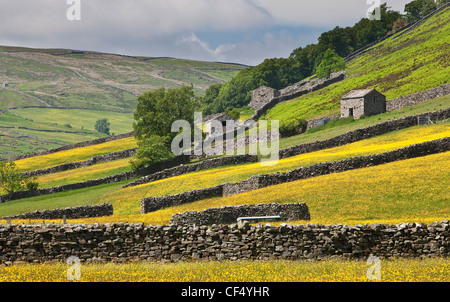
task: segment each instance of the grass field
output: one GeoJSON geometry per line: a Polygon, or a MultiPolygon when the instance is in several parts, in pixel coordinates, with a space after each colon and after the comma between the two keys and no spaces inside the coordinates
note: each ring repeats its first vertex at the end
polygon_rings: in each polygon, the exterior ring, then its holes
{"type": "Polygon", "coordinates": [[[90,146],[63,151],[23,159],[16,161],[19,171],[23,172],[28,171],[33,171],[39,169],[44,169],[72,162],[84,161],[89,159],[92,157],[125,150],[135,148],[138,146],[134,137],[127,138],[121,139],[90,146]]]}
{"type": "MultiPolygon", "coordinates": [[[[76,143],[82,141],[88,141],[107,136],[106,134],[100,133],[87,129],[68,127],[68,123],[61,120],[60,124],[41,123],[32,121],[33,116],[31,113],[29,118],[24,118],[7,111],[5,112],[0,112],[0,131],[2,128],[10,131],[5,133],[5,136],[1,138],[3,147],[8,148],[11,153],[16,155],[36,152],[32,146],[34,141],[40,141],[43,148],[39,150],[42,151],[52,147],[76,143]],[[15,136],[22,136],[27,139],[14,139],[14,143],[7,143],[15,136]],[[49,147],[45,147],[46,143],[49,147]]],[[[45,120],[44,115],[41,119],[45,120]]]]}
{"type": "Polygon", "coordinates": [[[31,119],[40,123],[59,125],[69,125],[77,131],[88,130],[95,131],[95,125],[97,120],[106,118],[110,124],[110,133],[120,134],[129,132],[133,130],[132,125],[134,120],[132,113],[119,113],[113,112],[92,110],[70,109],[35,108],[30,108],[26,109],[16,109],[11,111],[18,115],[28,119],[31,119]]]}
{"type": "Polygon", "coordinates": [[[283,102],[268,111],[266,117],[273,120],[287,121],[297,117],[306,119],[339,113],[341,97],[353,89],[375,88],[389,99],[427,90],[450,82],[450,54],[448,47],[450,40],[448,33],[450,29],[450,8],[447,8],[429,19],[419,27],[397,38],[393,38],[359,57],[348,62],[347,67],[348,78],[340,82],[314,92],[295,99],[283,102]]]}
{"type": "Polygon", "coordinates": [[[104,197],[101,200],[113,202],[115,209],[115,213],[122,215],[129,215],[138,214],[140,210],[140,200],[145,197],[152,196],[161,196],[210,187],[227,182],[236,182],[244,180],[254,175],[280,172],[284,172],[315,163],[341,160],[347,158],[380,153],[390,151],[411,145],[417,143],[444,137],[449,135],[449,127],[445,125],[436,125],[438,126],[412,128],[343,146],[296,156],[280,160],[276,166],[263,167],[260,163],[248,164],[216,168],[187,174],[134,187],[125,188],[104,197]]]}
{"type": "MultiPolygon", "coordinates": [[[[277,166],[269,167],[263,167],[258,163],[247,164],[216,168],[182,175],[138,186],[126,188],[107,186],[109,189],[100,195],[92,195],[84,190],[77,190],[44,197],[34,197],[0,205],[0,216],[22,213],[35,210],[34,205],[41,209],[47,206],[53,207],[52,199],[63,200],[66,207],[77,206],[80,198],[84,200],[92,199],[86,202],[91,204],[109,202],[113,203],[115,216],[124,216],[124,219],[135,219],[127,215],[138,215],[140,211],[140,200],[145,197],[152,196],[160,196],[209,187],[228,182],[235,182],[244,180],[253,175],[288,171],[300,167],[310,165],[314,163],[341,160],[345,158],[379,153],[398,149],[409,145],[432,140],[448,136],[450,130],[449,125],[431,125],[429,126],[418,126],[394,132],[388,134],[339,147],[329,149],[296,156],[280,160],[277,166]],[[19,208],[22,203],[27,204],[27,210],[19,208]]],[[[156,218],[150,222],[160,224],[163,220],[167,223],[173,213],[171,208],[162,218],[156,218]]],[[[223,201],[209,201],[205,207],[212,205],[216,206],[223,201]]],[[[195,204],[188,204],[184,209],[195,207],[195,204]]],[[[270,199],[259,199],[270,203],[270,199]]],[[[152,219],[150,214],[144,219],[152,219]]],[[[77,170],[75,175],[82,175],[77,170]]],[[[48,179],[52,180],[53,176],[49,175],[48,179]]],[[[138,220],[144,218],[139,216],[138,220]]],[[[117,217],[111,219],[122,219],[117,217]]],[[[363,219],[370,219],[369,216],[363,219]]],[[[405,165],[403,169],[407,170],[405,165]]]]}
{"type": "MultiPolygon", "coordinates": [[[[119,189],[129,181],[124,181],[122,182],[107,184],[71,191],[67,191],[50,195],[44,195],[20,200],[16,200],[1,204],[1,217],[5,216],[14,215],[18,213],[25,213],[32,212],[36,210],[66,208],[76,206],[83,206],[87,205],[98,204],[101,196],[119,189]]],[[[42,223],[42,220],[35,222],[42,223]]],[[[62,221],[57,220],[57,223],[62,221]]]]}
{"type": "MultiPolygon", "coordinates": [[[[147,263],[143,262],[127,264],[81,264],[81,278],[79,282],[368,282],[367,273],[370,266],[364,261],[327,260],[318,262],[294,261],[271,261],[257,262],[241,261],[237,262],[225,261],[181,263],[147,263]]],[[[450,259],[393,259],[381,261],[381,282],[450,282],[450,259]]],[[[68,282],[67,273],[69,266],[63,263],[55,264],[39,264],[15,265],[0,269],[0,282],[68,282]]]]}
{"type": "MultiPolygon", "coordinates": [[[[54,49],[34,49],[19,47],[0,46],[0,77],[2,81],[0,91],[0,110],[18,107],[14,112],[28,119],[16,119],[8,122],[8,127],[24,127],[27,123],[31,129],[48,128],[57,128],[61,130],[93,132],[96,120],[107,117],[111,124],[111,132],[118,134],[129,132],[132,128],[133,116],[129,113],[117,113],[113,112],[134,112],[137,102],[137,96],[149,90],[160,88],[173,88],[193,84],[195,92],[201,96],[210,85],[225,82],[247,67],[243,65],[164,58],[155,58],[133,57],[91,52],[74,52],[70,50],[54,49]],[[85,108],[89,110],[37,108],[22,109],[26,106],[85,108]],[[3,88],[3,83],[8,83],[8,88],[3,88]],[[63,129],[68,123],[71,129],[63,129]]],[[[2,159],[54,148],[55,144],[65,145],[94,139],[103,135],[89,132],[85,135],[53,133],[39,131],[23,130],[18,131],[34,143],[29,143],[26,138],[12,141],[12,135],[7,134],[0,142],[5,148],[0,155],[2,159]],[[34,141],[41,139],[39,144],[34,141]]],[[[0,123],[2,118],[0,113],[0,123]]]]}
{"type": "MultiPolygon", "coordinates": [[[[345,224],[349,225],[371,223],[386,223],[393,224],[405,222],[412,222],[429,223],[449,218],[450,212],[447,190],[450,184],[450,173],[447,168],[450,163],[450,152],[438,154],[371,167],[316,177],[287,183],[251,191],[228,197],[208,199],[165,209],[143,215],[136,213],[120,213],[120,208],[123,198],[120,194],[114,204],[115,210],[114,216],[98,218],[76,219],[67,221],[72,224],[89,223],[127,222],[133,223],[142,222],[149,225],[167,225],[172,215],[177,213],[189,211],[201,211],[210,207],[233,206],[246,204],[306,202],[311,214],[311,221],[290,221],[291,224],[317,223],[324,224],[345,224]],[[426,176],[422,171],[427,171],[426,176]]],[[[28,200],[43,202],[35,197],[27,200],[17,201],[16,206],[8,203],[0,206],[0,216],[6,215],[22,204],[32,205],[28,200]]],[[[139,209],[140,199],[136,198],[126,206],[139,209]]],[[[110,191],[111,197],[116,196],[119,191],[110,191]]],[[[18,220],[13,223],[29,223],[29,221],[18,220]]],[[[100,200],[97,197],[96,202],[105,202],[109,199],[100,200]]],[[[35,224],[43,221],[30,221],[35,224]]],[[[52,221],[56,223],[61,221],[52,221]]]]}

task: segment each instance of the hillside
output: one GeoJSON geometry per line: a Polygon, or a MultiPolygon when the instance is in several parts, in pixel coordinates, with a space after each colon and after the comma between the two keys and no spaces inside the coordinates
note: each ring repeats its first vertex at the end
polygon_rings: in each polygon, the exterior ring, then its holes
{"type": "Polygon", "coordinates": [[[430,17],[419,26],[405,33],[401,31],[373,47],[362,55],[347,62],[347,79],[317,91],[292,100],[283,101],[267,112],[266,118],[285,122],[297,118],[309,119],[333,115],[340,112],[340,98],[352,90],[359,89],[374,88],[386,95],[387,99],[392,99],[410,94],[427,90],[450,82],[450,53],[449,49],[450,41],[450,6],[430,17]]]}
{"type": "Polygon", "coordinates": [[[63,145],[86,141],[106,136],[95,131],[94,126],[97,119],[107,118],[111,124],[111,132],[117,134],[125,133],[132,130],[133,113],[139,95],[146,91],[162,87],[173,88],[192,84],[197,94],[202,95],[210,85],[227,81],[246,66],[233,64],[195,61],[167,58],[133,57],[93,52],[58,49],[36,49],[0,46],[0,143],[2,147],[0,158],[9,158],[18,155],[33,153],[63,145]]]}
{"type": "MultiPolygon", "coordinates": [[[[59,50],[29,50],[9,48],[9,52],[0,52],[0,58],[25,63],[7,76],[25,76],[26,64],[30,67],[30,82],[11,81],[0,93],[9,108],[0,114],[0,157],[55,148],[41,153],[15,160],[19,172],[35,175],[39,188],[6,195],[6,189],[0,189],[0,281],[48,280],[65,281],[68,255],[77,257],[82,265],[82,281],[244,281],[371,281],[368,258],[382,261],[382,281],[446,281],[449,277],[449,230],[450,206],[448,194],[450,183],[450,90],[418,97],[414,102],[393,106],[386,112],[366,117],[336,119],[300,134],[279,139],[279,160],[273,166],[261,165],[261,154],[217,156],[203,158],[182,156],[132,172],[130,162],[138,146],[136,138],[129,131],[132,120],[131,103],[139,89],[147,89],[141,74],[165,76],[164,80],[155,78],[155,85],[174,85],[190,79],[181,70],[201,70],[215,77],[229,78],[236,70],[219,69],[229,64],[197,62],[162,58],[157,59],[122,57],[96,53],[59,50]],[[93,125],[97,118],[109,118],[112,132],[126,134],[108,137],[95,132],[93,125]],[[274,219],[254,221],[247,216],[280,215],[274,219]],[[92,94],[92,100],[79,92],[84,84],[92,94]],[[41,107],[24,109],[24,99],[41,107]],[[84,100],[89,109],[74,105],[84,100]],[[91,141],[76,144],[84,138],[91,141]],[[251,210],[260,207],[257,215],[251,210]]],[[[282,123],[298,118],[311,119],[338,114],[340,97],[352,89],[375,88],[391,99],[450,83],[449,21],[450,6],[410,30],[393,35],[347,62],[347,78],[335,84],[277,104],[262,118],[277,119],[282,123]]],[[[252,110],[244,109],[244,118],[253,114],[252,110]]],[[[203,89],[202,83],[196,83],[196,89],[203,89]]]]}

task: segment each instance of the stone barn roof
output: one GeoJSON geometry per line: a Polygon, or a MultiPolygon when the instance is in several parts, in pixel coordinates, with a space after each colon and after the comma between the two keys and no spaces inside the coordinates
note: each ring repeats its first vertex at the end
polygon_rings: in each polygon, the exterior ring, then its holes
{"type": "Polygon", "coordinates": [[[374,91],[377,91],[374,89],[360,89],[358,90],[353,90],[351,91],[343,97],[342,98],[343,100],[347,99],[362,98],[374,91]]]}
{"type": "Polygon", "coordinates": [[[217,120],[223,122],[230,120],[234,120],[232,117],[225,113],[218,113],[213,115],[205,116],[202,121],[203,122],[205,123],[212,120],[217,120]]]}

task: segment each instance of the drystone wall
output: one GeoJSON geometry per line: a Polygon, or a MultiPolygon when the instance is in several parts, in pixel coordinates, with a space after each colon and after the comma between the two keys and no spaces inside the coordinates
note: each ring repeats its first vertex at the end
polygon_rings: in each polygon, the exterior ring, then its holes
{"type": "Polygon", "coordinates": [[[328,79],[323,79],[305,80],[286,88],[281,91],[281,95],[273,98],[264,105],[257,109],[251,119],[256,121],[264,114],[269,110],[275,106],[281,101],[293,99],[305,94],[318,90],[338,82],[344,80],[346,73],[343,71],[335,73],[332,73],[328,79]]]}
{"type": "Polygon", "coordinates": [[[38,156],[45,155],[61,151],[71,150],[72,149],[90,146],[99,144],[115,140],[131,137],[133,136],[133,132],[128,133],[112,136],[101,138],[94,140],[82,142],[70,145],[67,145],[53,149],[40,152],[32,154],[29,154],[15,157],[9,160],[13,161],[16,161],[21,159],[33,157],[38,156]]]}
{"type": "MultiPolygon", "coordinates": [[[[274,203],[270,204],[248,205],[222,207],[218,208],[210,208],[200,212],[196,211],[190,211],[173,215],[170,221],[170,224],[189,224],[202,225],[225,224],[231,224],[236,222],[238,218],[247,217],[279,216],[282,221],[310,220],[310,215],[308,207],[305,203],[295,203],[285,204],[274,203]]],[[[258,220],[251,220],[253,222],[258,220]]]]}
{"type": "Polygon", "coordinates": [[[13,194],[0,196],[0,204],[11,201],[20,199],[53,194],[71,190],[76,190],[105,184],[114,183],[122,181],[131,179],[136,177],[136,173],[134,171],[121,173],[116,175],[98,179],[75,183],[53,187],[35,190],[22,191],[14,192],[13,194]]]}
{"type": "Polygon", "coordinates": [[[140,179],[130,183],[123,187],[129,187],[151,182],[162,179],[176,176],[188,173],[222,166],[240,164],[254,162],[258,162],[258,156],[254,155],[238,155],[236,156],[231,156],[216,158],[205,160],[195,164],[183,165],[168,169],[145,176],[140,179]]]}
{"type": "Polygon", "coordinates": [[[285,173],[277,173],[253,176],[245,181],[229,184],[225,184],[223,190],[223,196],[228,196],[248,191],[293,181],[329,174],[342,172],[350,170],[379,165],[401,160],[419,157],[437,153],[445,152],[450,150],[450,137],[414,145],[404,148],[385,153],[346,159],[341,161],[333,162],[318,163],[307,167],[298,168],[285,173]]]}
{"type": "Polygon", "coordinates": [[[60,165],[49,168],[22,173],[29,176],[36,176],[50,174],[70,170],[90,166],[100,162],[107,162],[121,159],[130,157],[134,155],[138,148],[130,149],[93,157],[88,160],[80,162],[73,162],[60,165]]]}
{"type": "Polygon", "coordinates": [[[324,118],[314,119],[308,120],[307,123],[306,131],[312,128],[323,125],[329,122],[329,121],[338,119],[341,117],[340,114],[336,114],[336,115],[329,116],[324,118]]]}
{"type": "Polygon", "coordinates": [[[360,56],[369,51],[374,49],[373,46],[380,43],[394,35],[396,35],[393,39],[398,38],[414,29],[423,23],[427,20],[432,16],[450,6],[450,3],[448,3],[435,10],[426,16],[419,20],[415,22],[410,23],[391,34],[389,34],[384,37],[380,38],[380,39],[365,46],[351,54],[347,56],[344,60],[348,62],[360,56]]]}
{"type": "Polygon", "coordinates": [[[387,100],[386,107],[386,111],[391,111],[405,107],[414,105],[418,103],[450,94],[450,83],[449,83],[425,91],[412,94],[397,98],[389,100],[387,100]]]}
{"type": "Polygon", "coordinates": [[[144,214],[165,208],[201,200],[216,197],[229,196],[245,192],[278,184],[334,173],[342,172],[350,170],[379,165],[396,161],[419,157],[449,151],[450,149],[450,137],[445,138],[414,145],[385,153],[346,159],[341,161],[320,163],[305,167],[300,168],[284,173],[277,173],[253,176],[248,179],[241,182],[233,183],[226,183],[214,187],[190,191],[174,195],[168,195],[164,196],[143,198],[141,201],[141,213],[144,214]]]}
{"type": "Polygon", "coordinates": [[[14,200],[57,193],[70,190],[74,190],[101,185],[104,184],[114,183],[126,180],[130,180],[139,176],[158,172],[162,170],[189,162],[189,156],[185,156],[183,155],[170,160],[156,163],[135,171],[124,172],[119,174],[98,179],[92,180],[48,188],[33,190],[15,192],[12,194],[0,196],[0,204],[3,203],[14,200]]]}
{"type": "Polygon", "coordinates": [[[450,116],[450,108],[446,108],[435,112],[420,114],[378,124],[364,128],[361,128],[326,140],[308,143],[280,150],[279,155],[280,159],[306,153],[344,145],[390,132],[407,128],[417,125],[419,117],[429,116],[432,120],[441,119],[446,116],[450,116]]]}
{"type": "Polygon", "coordinates": [[[297,225],[283,224],[279,227],[259,224],[251,227],[247,222],[242,224],[202,226],[194,225],[181,225],[149,226],[142,224],[128,224],[124,223],[79,225],[49,225],[45,226],[21,225],[0,226],[0,264],[9,265],[16,263],[24,263],[64,262],[71,256],[78,257],[82,263],[95,263],[141,261],[155,262],[205,260],[274,260],[278,259],[299,260],[352,259],[366,261],[371,255],[384,259],[393,257],[398,258],[448,257],[450,249],[450,224],[448,220],[428,224],[418,223],[355,225],[327,225],[315,224],[297,225]]]}
{"type": "Polygon", "coordinates": [[[4,217],[1,219],[61,219],[64,217],[68,219],[87,218],[94,217],[113,216],[113,208],[112,204],[106,203],[103,204],[78,207],[74,207],[62,209],[46,210],[38,211],[17,215],[4,217]]]}
{"type": "Polygon", "coordinates": [[[141,201],[141,214],[152,212],[165,208],[179,205],[205,199],[222,196],[223,189],[223,185],[219,185],[217,186],[198,190],[194,190],[174,195],[169,195],[157,197],[153,197],[143,198],[141,201]]]}

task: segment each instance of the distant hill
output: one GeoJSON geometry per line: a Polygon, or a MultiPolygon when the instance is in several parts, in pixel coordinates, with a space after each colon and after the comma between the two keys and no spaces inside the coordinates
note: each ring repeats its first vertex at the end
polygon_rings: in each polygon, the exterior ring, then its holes
{"type": "Polygon", "coordinates": [[[13,107],[36,106],[59,107],[80,107],[94,109],[121,111],[134,111],[136,103],[136,96],[141,94],[145,91],[162,87],[176,87],[193,84],[196,92],[200,94],[212,84],[225,82],[241,70],[246,68],[245,65],[196,61],[168,58],[134,57],[94,52],[58,49],[40,49],[0,46],[0,84],[7,83],[9,90],[0,92],[0,108],[5,109],[13,107]]]}
{"type": "Polygon", "coordinates": [[[197,94],[202,95],[209,86],[218,83],[224,83],[246,67],[240,64],[197,61],[169,58],[136,57],[85,51],[58,49],[38,49],[19,47],[0,46],[0,142],[0,158],[37,152],[63,145],[94,139],[105,135],[95,132],[94,126],[97,119],[108,118],[111,124],[111,131],[116,134],[129,132],[132,128],[132,113],[135,109],[138,96],[146,91],[162,87],[173,88],[192,84],[197,94]]]}

